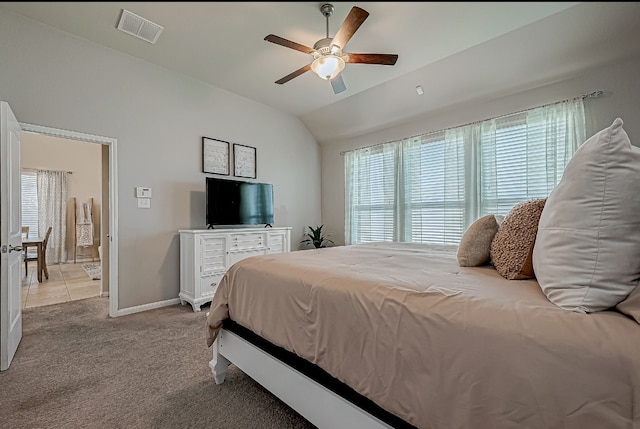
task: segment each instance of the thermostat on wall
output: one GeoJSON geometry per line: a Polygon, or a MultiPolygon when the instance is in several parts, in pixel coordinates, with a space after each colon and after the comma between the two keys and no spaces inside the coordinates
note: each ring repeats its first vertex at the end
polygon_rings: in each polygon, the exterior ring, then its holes
{"type": "Polygon", "coordinates": [[[136,198],[151,198],[152,196],[152,192],[151,188],[140,187],[136,187],[136,198]]]}

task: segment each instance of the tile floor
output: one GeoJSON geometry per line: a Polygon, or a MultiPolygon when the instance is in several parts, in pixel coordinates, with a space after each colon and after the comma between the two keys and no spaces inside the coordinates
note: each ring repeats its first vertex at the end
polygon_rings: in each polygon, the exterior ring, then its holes
{"type": "Polygon", "coordinates": [[[92,280],[82,268],[82,263],[75,263],[48,265],[49,278],[48,280],[43,277],[43,282],[39,284],[34,263],[30,263],[27,276],[23,277],[22,282],[22,308],[28,308],[60,303],[76,300],[88,298],[100,295],[101,287],[101,280],[92,280]]]}

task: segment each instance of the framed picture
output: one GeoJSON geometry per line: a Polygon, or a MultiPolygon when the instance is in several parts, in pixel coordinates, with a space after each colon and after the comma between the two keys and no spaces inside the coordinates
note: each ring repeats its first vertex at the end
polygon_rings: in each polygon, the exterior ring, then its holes
{"type": "Polygon", "coordinates": [[[256,149],[257,148],[238,144],[233,144],[234,155],[234,174],[236,177],[255,178],[257,177],[256,164],[256,149]]]}
{"type": "Polygon", "coordinates": [[[222,175],[230,175],[230,143],[228,142],[206,137],[202,137],[203,152],[202,167],[204,173],[210,173],[222,175]]]}

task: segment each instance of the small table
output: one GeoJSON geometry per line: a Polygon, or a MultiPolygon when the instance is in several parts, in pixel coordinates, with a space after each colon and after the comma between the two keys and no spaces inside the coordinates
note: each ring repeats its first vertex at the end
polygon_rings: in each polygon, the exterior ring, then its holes
{"type": "MultiPolygon", "coordinates": [[[[25,254],[27,253],[28,247],[37,247],[37,272],[38,282],[42,282],[42,276],[44,269],[44,253],[43,244],[44,238],[40,237],[28,238],[23,238],[22,244],[25,254]]],[[[48,273],[45,273],[47,279],[48,277],[48,273]]]]}

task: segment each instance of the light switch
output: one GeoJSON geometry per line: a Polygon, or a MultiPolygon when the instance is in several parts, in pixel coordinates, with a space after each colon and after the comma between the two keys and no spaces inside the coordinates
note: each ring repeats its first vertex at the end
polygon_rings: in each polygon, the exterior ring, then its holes
{"type": "Polygon", "coordinates": [[[151,188],[141,187],[136,187],[136,197],[139,198],[151,198],[152,196],[152,192],[151,188]]]}
{"type": "Polygon", "coordinates": [[[140,208],[150,208],[150,198],[137,198],[138,202],[137,207],[140,208]]]}

